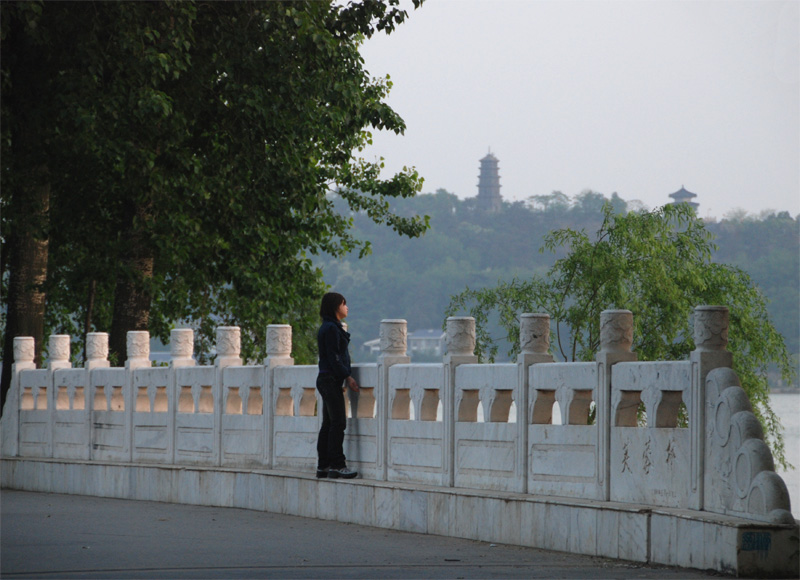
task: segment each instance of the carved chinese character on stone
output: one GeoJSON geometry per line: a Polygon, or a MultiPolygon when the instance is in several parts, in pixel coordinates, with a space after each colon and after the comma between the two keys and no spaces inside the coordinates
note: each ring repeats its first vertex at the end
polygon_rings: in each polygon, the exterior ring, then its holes
{"type": "Polygon", "coordinates": [[[672,466],[676,458],[676,452],[675,454],[674,444],[673,440],[669,440],[668,445],[666,451],[666,461],[668,465],[672,466]]]}
{"type": "Polygon", "coordinates": [[[643,454],[642,456],[643,462],[643,469],[646,474],[649,474],[650,469],[652,465],[651,458],[651,441],[649,437],[645,443],[643,454]]]}
{"type": "Polygon", "coordinates": [[[623,445],[623,452],[622,465],[621,472],[623,473],[627,471],[632,474],[632,472],[628,463],[629,459],[630,459],[629,455],[628,444],[626,441],[623,445]]]}

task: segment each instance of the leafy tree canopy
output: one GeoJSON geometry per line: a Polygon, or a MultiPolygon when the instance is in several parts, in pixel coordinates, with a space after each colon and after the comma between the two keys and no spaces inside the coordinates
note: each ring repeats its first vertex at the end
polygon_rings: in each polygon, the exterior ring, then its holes
{"type": "Polygon", "coordinates": [[[295,325],[296,357],[309,360],[318,300],[326,285],[310,257],[321,252],[337,256],[369,246],[352,232],[352,216],[335,208],[331,190],[352,209],[406,236],[419,236],[428,228],[425,216],[397,216],[388,201],[417,194],[423,180],[412,167],[386,179],[380,176],[381,160],[369,163],[358,156],[376,130],[405,131],[403,119],[384,102],[392,82],[369,76],[358,48],[376,32],[389,33],[408,16],[396,0],[367,0],[345,4],[320,1],[276,2],[2,2],[3,82],[2,195],[4,235],[44,229],[51,245],[47,269],[47,332],[112,331],[112,349],[123,359],[125,331],[147,329],[165,341],[175,322],[195,324],[202,351],[217,324],[241,324],[245,358],[263,357],[265,327],[269,322],[295,325]],[[40,162],[48,163],[49,219],[26,224],[21,210],[22,186],[40,162]],[[15,126],[31,127],[30,119],[38,120],[28,139],[35,142],[36,159],[21,150],[15,126]]]}

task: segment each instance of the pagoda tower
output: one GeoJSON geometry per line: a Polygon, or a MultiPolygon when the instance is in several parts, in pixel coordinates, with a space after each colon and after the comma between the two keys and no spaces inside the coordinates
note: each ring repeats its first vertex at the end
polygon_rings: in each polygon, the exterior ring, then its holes
{"type": "Polygon", "coordinates": [[[688,203],[693,209],[697,210],[699,204],[691,200],[697,196],[697,194],[688,191],[682,185],[681,189],[668,195],[675,200],[671,204],[688,203]]]}
{"type": "Polygon", "coordinates": [[[496,212],[500,210],[502,206],[502,197],[500,193],[500,181],[498,165],[498,159],[490,152],[480,160],[480,170],[478,186],[477,207],[482,210],[489,212],[496,212]]]}

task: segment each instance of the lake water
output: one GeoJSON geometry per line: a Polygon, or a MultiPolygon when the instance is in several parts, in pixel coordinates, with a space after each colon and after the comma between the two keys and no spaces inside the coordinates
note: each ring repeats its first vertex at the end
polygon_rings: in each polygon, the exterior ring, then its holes
{"type": "Polygon", "coordinates": [[[778,469],[778,473],[782,476],[788,488],[791,500],[792,513],[795,519],[800,519],[800,394],[771,394],[770,399],[772,408],[779,417],[784,428],[784,434],[786,457],[789,463],[793,465],[794,469],[787,471],[778,469]]]}

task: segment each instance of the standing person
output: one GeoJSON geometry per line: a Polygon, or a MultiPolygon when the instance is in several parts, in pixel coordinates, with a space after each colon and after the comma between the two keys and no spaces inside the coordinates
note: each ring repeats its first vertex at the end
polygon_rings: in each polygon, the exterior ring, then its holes
{"type": "Polygon", "coordinates": [[[344,296],[334,292],[324,294],[321,303],[320,312],[322,323],[318,331],[319,371],[316,386],[323,400],[322,409],[323,418],[317,444],[318,464],[316,474],[318,478],[353,478],[357,476],[357,472],[347,468],[343,448],[346,419],[343,383],[354,392],[359,392],[359,386],[351,375],[351,363],[348,349],[350,334],[345,331],[341,322],[348,314],[348,308],[344,296]]]}

